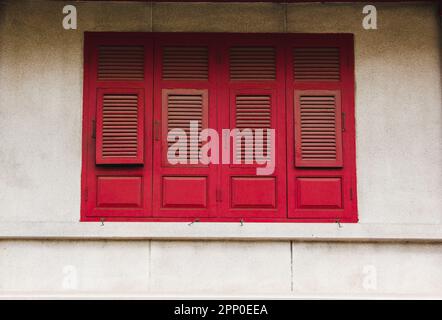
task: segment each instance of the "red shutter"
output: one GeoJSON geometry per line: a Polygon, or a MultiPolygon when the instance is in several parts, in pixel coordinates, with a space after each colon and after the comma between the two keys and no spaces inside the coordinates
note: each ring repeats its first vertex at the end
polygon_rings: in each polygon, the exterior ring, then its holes
{"type": "MultiPolygon", "coordinates": [[[[275,98],[272,92],[268,92],[264,91],[252,92],[239,92],[232,97],[235,100],[231,102],[234,107],[232,109],[233,127],[242,131],[250,129],[254,130],[258,129],[265,130],[271,129],[275,127],[274,121],[275,98]]],[[[235,149],[231,149],[236,151],[234,155],[237,161],[246,164],[247,160],[257,159],[261,159],[265,160],[271,151],[271,144],[267,143],[266,135],[264,135],[262,142],[254,140],[250,142],[240,136],[236,137],[236,141],[234,145],[235,149]],[[262,152],[258,152],[254,146],[257,146],[262,144],[262,152]],[[251,159],[247,159],[247,153],[249,153],[251,159]]]]}
{"type": "Polygon", "coordinates": [[[144,95],[142,90],[122,89],[106,89],[98,91],[98,101],[96,131],[96,164],[142,164],[144,159],[144,95]]]}
{"type": "Polygon", "coordinates": [[[83,166],[87,169],[84,175],[82,210],[84,220],[108,219],[127,219],[145,217],[151,215],[152,163],[152,148],[148,142],[151,138],[152,108],[151,101],[148,97],[152,95],[152,56],[150,40],[136,35],[115,36],[111,34],[95,34],[85,33],[85,92],[84,101],[85,105],[83,138],[84,148],[83,166]]]}
{"type": "Polygon", "coordinates": [[[342,140],[341,133],[342,129],[341,124],[341,106],[340,91],[318,90],[295,90],[294,97],[295,119],[295,165],[298,167],[342,167],[342,140]]]}
{"type": "MultiPolygon", "coordinates": [[[[195,145],[199,146],[197,151],[191,148],[192,138],[189,126],[191,122],[198,124],[198,135],[204,129],[208,128],[208,94],[207,90],[188,89],[163,89],[162,96],[163,117],[162,121],[163,125],[163,144],[166,148],[163,149],[163,165],[169,166],[167,158],[169,148],[176,142],[167,140],[167,133],[172,130],[179,129],[186,133],[186,138],[185,142],[187,153],[186,160],[190,165],[192,160],[195,162],[199,159],[198,149],[202,146],[202,141],[195,141],[195,145]]],[[[177,144],[181,144],[178,140],[177,144]]]]}
{"type": "Polygon", "coordinates": [[[356,197],[354,141],[353,70],[352,54],[353,40],[351,36],[345,35],[328,36],[312,35],[300,37],[294,36],[287,51],[289,62],[287,78],[288,92],[287,127],[288,155],[288,216],[306,221],[314,221],[319,218],[323,221],[356,221],[356,197]]]}
{"type": "MultiPolygon", "coordinates": [[[[219,113],[221,128],[242,130],[245,135],[248,131],[254,135],[249,139],[243,136],[237,136],[235,142],[233,135],[230,140],[230,164],[222,165],[220,175],[220,187],[218,191],[218,200],[220,204],[220,217],[243,219],[255,218],[266,219],[277,219],[286,217],[285,168],[285,155],[284,134],[285,130],[284,111],[284,59],[282,47],[279,37],[267,40],[260,37],[250,37],[233,36],[230,40],[223,42],[220,82],[218,97],[219,105],[225,109],[219,113]],[[270,150],[273,146],[275,154],[274,172],[268,175],[257,175],[257,168],[265,166],[256,162],[257,157],[263,158],[270,160],[270,150]],[[261,142],[263,153],[258,155],[256,148],[256,129],[264,129],[264,138],[261,142]],[[276,145],[267,144],[266,134],[268,129],[274,129],[276,134],[276,145]],[[251,157],[247,156],[246,151],[251,157]]],[[[222,153],[228,153],[229,149],[223,148],[222,153]]],[[[229,136],[223,135],[224,141],[229,136]]]]}
{"type": "MultiPolygon", "coordinates": [[[[209,37],[199,36],[177,36],[168,37],[164,40],[160,37],[156,40],[155,57],[155,84],[154,108],[156,122],[154,148],[154,202],[153,213],[155,217],[181,217],[194,218],[216,216],[215,190],[217,181],[216,170],[216,165],[205,165],[198,162],[198,151],[190,147],[191,138],[189,128],[191,120],[198,124],[198,132],[206,128],[216,128],[216,106],[215,97],[216,83],[213,70],[215,66],[214,51],[209,37]],[[183,130],[187,137],[186,144],[187,155],[185,164],[170,164],[167,155],[171,146],[176,143],[167,140],[169,131],[179,129],[183,130]]],[[[198,148],[203,144],[198,141],[198,148]]]]}

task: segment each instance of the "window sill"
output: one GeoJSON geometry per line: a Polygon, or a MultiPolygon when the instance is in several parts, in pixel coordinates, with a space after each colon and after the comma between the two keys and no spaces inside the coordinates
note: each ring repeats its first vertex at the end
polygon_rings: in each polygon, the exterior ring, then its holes
{"type": "Polygon", "coordinates": [[[290,241],[364,242],[442,242],[442,224],[431,225],[427,224],[366,224],[362,223],[354,224],[316,223],[246,223],[242,225],[238,223],[207,223],[197,222],[192,224],[171,222],[164,223],[154,222],[131,223],[109,222],[104,224],[93,222],[0,222],[0,239],[5,240],[17,239],[21,240],[30,239],[40,240],[44,239],[57,240],[191,240],[255,240],[290,241]]]}

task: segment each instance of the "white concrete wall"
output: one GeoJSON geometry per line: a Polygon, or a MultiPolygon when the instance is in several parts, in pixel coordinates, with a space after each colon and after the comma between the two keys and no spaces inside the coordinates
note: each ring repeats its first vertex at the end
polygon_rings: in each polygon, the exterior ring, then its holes
{"type": "Polygon", "coordinates": [[[392,297],[409,298],[413,297],[442,298],[442,245],[420,244],[382,244],[271,242],[217,242],[119,241],[0,241],[0,297],[34,296],[81,296],[178,297],[182,296],[205,297],[238,297],[242,296],[265,297],[392,297]]]}
{"type": "MultiPolygon", "coordinates": [[[[289,32],[346,32],[355,33],[357,160],[358,198],[360,223],[353,233],[368,229],[363,237],[369,239],[374,226],[382,226],[384,234],[417,225],[430,226],[440,240],[442,233],[442,124],[440,26],[436,6],[432,4],[377,4],[379,30],[366,31],[362,27],[362,4],[291,4],[286,7],[281,4],[194,4],[104,3],[78,2],[78,30],[65,31],[62,27],[62,7],[71,2],[29,1],[2,1],[0,8],[0,232],[0,269],[0,294],[131,294],[304,295],[414,295],[442,296],[441,244],[334,243],[272,242],[250,242],[74,241],[33,241],[7,240],[9,232],[19,239],[21,234],[37,234],[44,239],[46,229],[63,225],[64,230],[91,230],[79,223],[80,194],[82,94],[82,51],[84,31],[289,32]],[[77,270],[78,282],[75,289],[63,289],[65,278],[71,264],[77,270]],[[378,287],[366,289],[362,284],[376,270],[378,287]]],[[[416,233],[421,239],[430,238],[429,230],[421,226],[416,233]]],[[[312,224],[301,226],[308,233],[321,232],[312,224]]],[[[261,233],[273,233],[273,225],[260,226],[261,233]]],[[[111,228],[129,230],[126,224],[117,224],[111,228]]],[[[212,226],[208,233],[217,231],[217,225],[212,226]]]]}

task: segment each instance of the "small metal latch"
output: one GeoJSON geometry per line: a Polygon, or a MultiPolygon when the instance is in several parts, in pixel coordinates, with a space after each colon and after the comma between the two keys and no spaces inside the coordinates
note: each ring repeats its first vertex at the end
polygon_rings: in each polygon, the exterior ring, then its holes
{"type": "Polygon", "coordinates": [[[199,220],[197,217],[196,219],[188,224],[188,226],[190,226],[195,223],[200,221],[199,220]]]}
{"type": "Polygon", "coordinates": [[[338,219],[336,219],[336,223],[337,223],[339,228],[343,228],[342,227],[340,223],[340,220],[338,219]]]}

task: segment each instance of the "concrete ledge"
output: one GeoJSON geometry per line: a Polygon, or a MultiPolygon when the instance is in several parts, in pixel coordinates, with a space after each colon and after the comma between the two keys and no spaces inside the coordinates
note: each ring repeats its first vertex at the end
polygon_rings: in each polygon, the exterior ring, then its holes
{"type": "Polygon", "coordinates": [[[194,223],[190,225],[186,223],[164,223],[154,222],[131,223],[109,222],[104,224],[91,222],[0,222],[0,240],[15,239],[91,240],[225,240],[271,240],[318,241],[375,242],[379,241],[386,242],[442,242],[442,225],[408,224],[339,224],[287,223],[246,223],[242,226],[237,223],[194,223]]]}
{"type": "Polygon", "coordinates": [[[24,299],[35,300],[58,300],[62,299],[83,300],[93,300],[97,299],[104,300],[191,300],[273,300],[325,300],[333,300],[340,299],[349,300],[386,299],[417,300],[440,299],[439,295],[429,294],[397,294],[393,293],[379,294],[363,294],[359,293],[343,294],[339,294],[335,293],[331,294],[305,294],[301,293],[288,295],[269,294],[261,295],[245,294],[217,295],[207,294],[203,295],[181,294],[175,294],[173,295],[149,293],[141,294],[127,294],[83,293],[55,293],[51,294],[45,293],[23,292],[25,293],[0,293],[1,300],[20,300],[24,299]]]}

